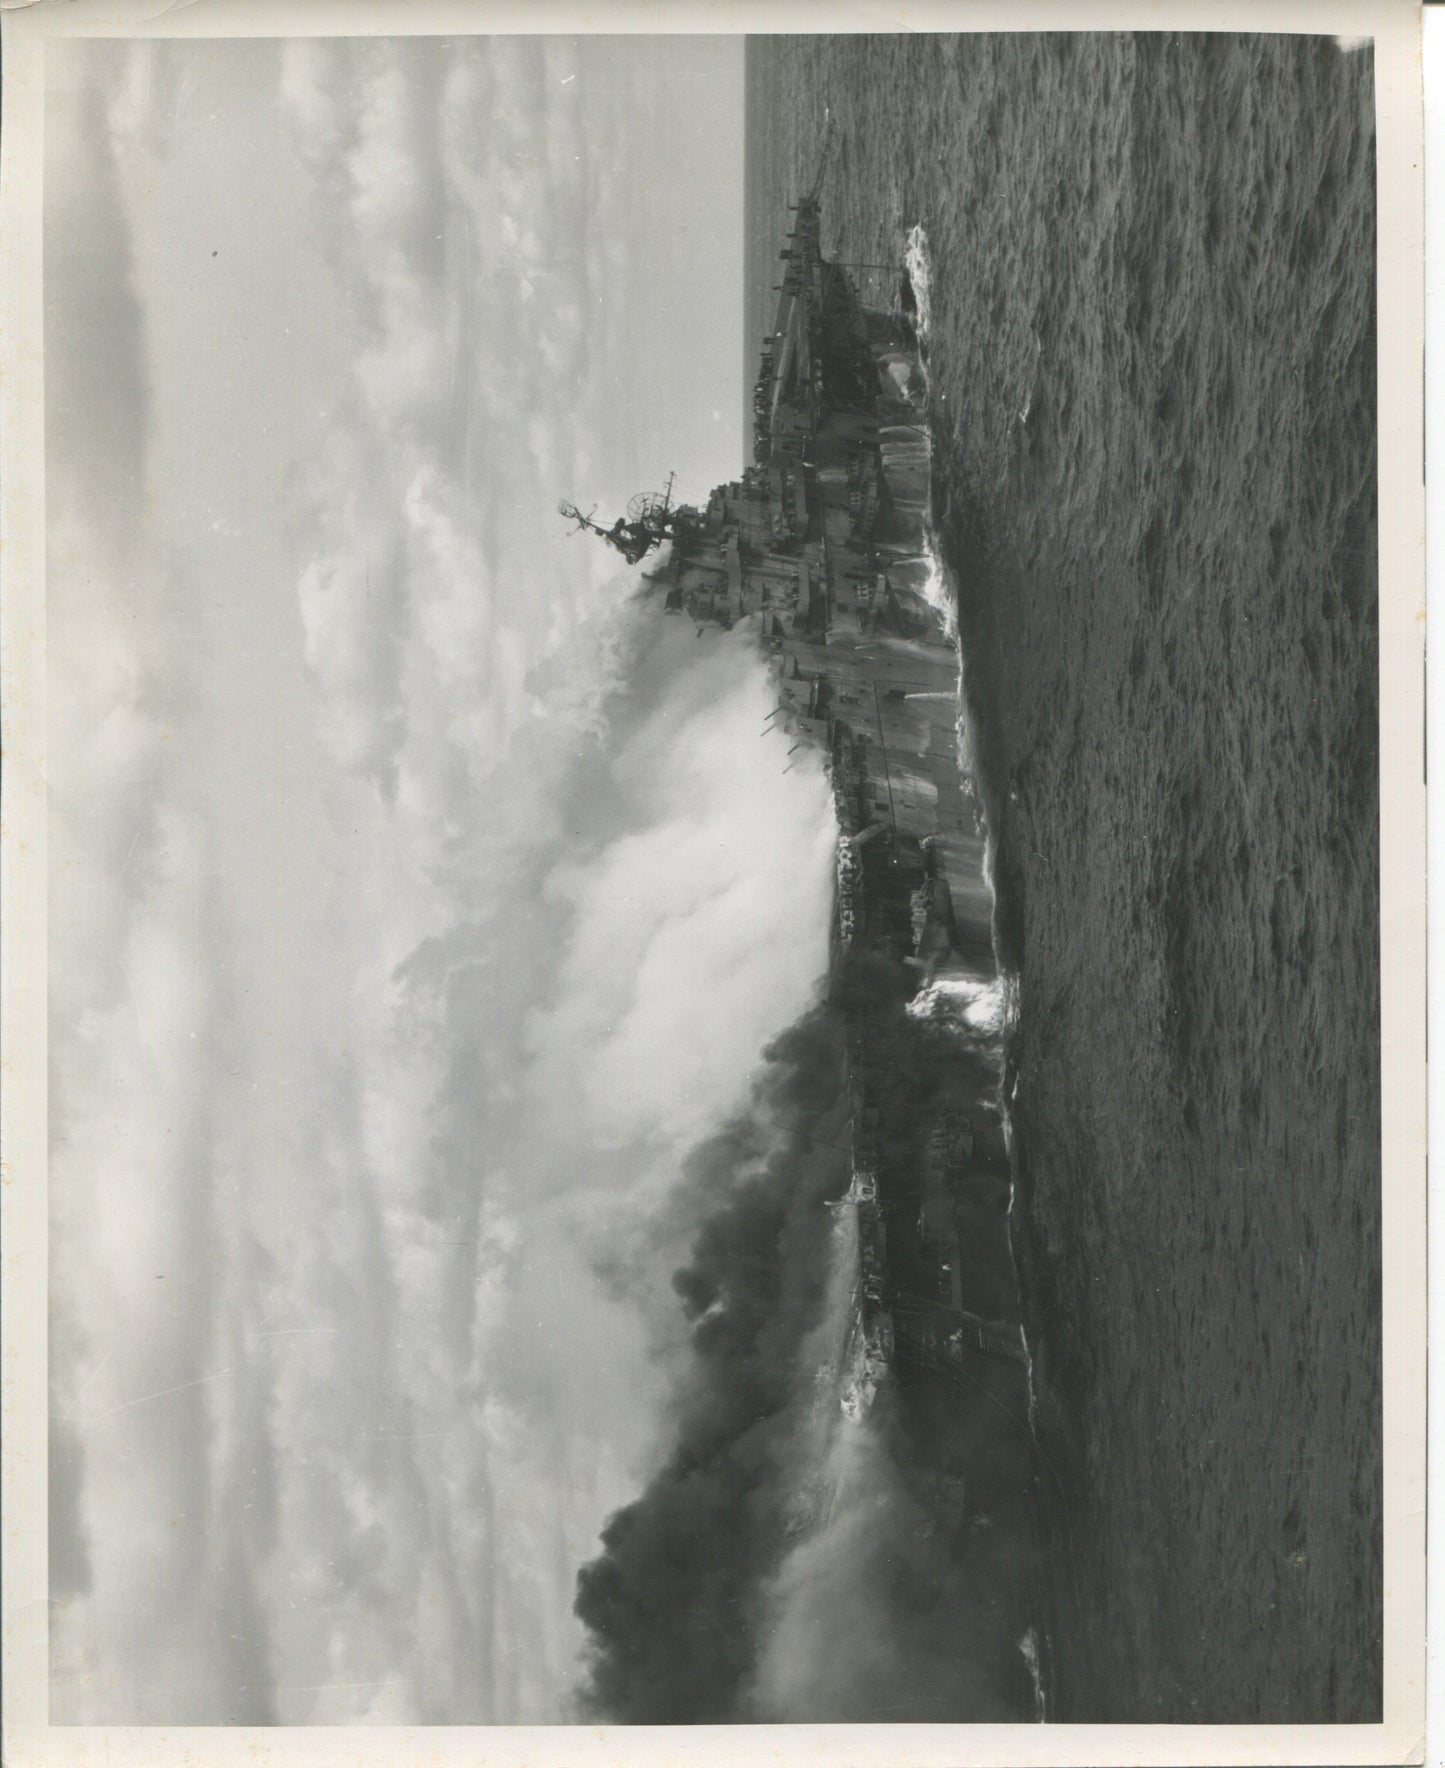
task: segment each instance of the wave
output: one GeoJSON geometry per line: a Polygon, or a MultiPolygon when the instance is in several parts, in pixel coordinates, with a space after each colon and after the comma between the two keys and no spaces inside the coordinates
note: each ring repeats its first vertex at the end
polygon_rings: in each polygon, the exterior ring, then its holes
{"type": "Polygon", "coordinates": [[[920,594],[937,615],[948,639],[956,645],[958,641],[957,604],[952,582],[941,559],[939,547],[930,526],[925,524],[923,549],[926,566],[926,574],[920,586],[920,594]]]}
{"type": "Polygon", "coordinates": [[[931,333],[931,266],[927,236],[923,226],[920,222],[910,229],[905,248],[904,261],[916,304],[916,331],[921,343],[927,343],[931,333]]]}

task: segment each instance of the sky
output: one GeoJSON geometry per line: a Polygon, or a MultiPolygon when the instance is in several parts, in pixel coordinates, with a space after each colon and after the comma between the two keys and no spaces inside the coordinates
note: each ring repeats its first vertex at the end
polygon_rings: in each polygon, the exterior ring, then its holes
{"type": "Polygon", "coordinates": [[[55,43],[47,53],[46,278],[50,826],[52,1719],[58,1723],[536,1722],[570,1717],[582,1637],[570,1605],[603,1523],[661,1464],[684,1325],[668,1283],[695,1226],[679,1175],[686,1153],[745,1100],[763,1045],[808,1006],[823,970],[833,826],[823,780],[763,729],[772,696],[750,640],[660,618],[639,581],[555,514],[561,496],[608,514],[676,469],[681,495],[700,497],[742,463],[742,42],[538,39],[55,43]]]}

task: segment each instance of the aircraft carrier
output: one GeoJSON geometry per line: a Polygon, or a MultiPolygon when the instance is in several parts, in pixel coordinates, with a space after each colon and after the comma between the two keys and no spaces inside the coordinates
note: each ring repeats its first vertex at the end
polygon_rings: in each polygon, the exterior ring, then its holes
{"type": "Polygon", "coordinates": [[[781,252],[776,312],[753,391],[754,461],[700,506],[673,503],[671,491],[637,498],[610,528],[564,503],[562,511],[647,570],[666,612],[700,628],[755,624],[776,689],[775,713],[794,745],[819,750],[831,782],[839,831],[832,953],[834,980],[845,1000],[854,1179],[844,1204],[857,1209],[859,1262],[854,1371],[842,1397],[850,1415],[868,1407],[879,1382],[900,1365],[1016,1392],[1027,1362],[1007,1228],[1009,1186],[996,1109],[997,1078],[957,1062],[930,1031],[926,1006],[952,984],[981,989],[995,981],[982,830],[960,727],[959,652],[926,532],[929,462],[926,371],[907,306],[866,307],[850,268],[824,255],[817,188],[797,202],[781,252]]]}

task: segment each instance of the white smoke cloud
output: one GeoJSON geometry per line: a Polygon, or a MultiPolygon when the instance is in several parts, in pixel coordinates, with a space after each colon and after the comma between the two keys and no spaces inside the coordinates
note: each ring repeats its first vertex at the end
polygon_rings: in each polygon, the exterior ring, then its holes
{"type": "Polygon", "coordinates": [[[775,1722],[826,1716],[838,1721],[876,1719],[880,1710],[875,1698],[888,1667],[875,1662],[878,1651],[889,1648],[879,1591],[868,1588],[880,1525],[891,1535],[891,1495],[885,1450],[872,1423],[838,1417],[823,1466],[822,1478],[830,1511],[822,1526],[793,1547],[770,1591],[770,1622],[750,1701],[762,1720],[775,1722]]]}
{"type": "Polygon", "coordinates": [[[817,880],[827,875],[836,830],[814,766],[786,773],[782,737],[758,740],[773,706],[751,631],[700,641],[679,623],[668,629],[664,665],[679,678],[618,754],[614,772],[620,794],[645,820],[580,859],[565,859],[550,875],[549,895],[569,908],[574,931],[560,963],[555,1006],[533,1015],[536,1096],[574,1096],[585,1111],[589,1138],[615,1144],[661,1129],[679,1150],[712,1128],[720,1100],[738,1099],[763,1044],[805,1003],[825,964],[826,911],[817,880]]]}
{"type": "Polygon", "coordinates": [[[888,1715],[953,1720],[965,1715],[998,1720],[1011,1715],[1007,1696],[1000,1697],[1000,1674],[985,1645],[1000,1567],[988,1567],[979,1583],[959,1574],[953,1562],[957,1547],[939,1538],[926,1508],[907,1488],[890,1448],[886,1394],[861,1418],[838,1417],[815,1476],[824,1494],[824,1516],[788,1552],[768,1590],[764,1641],[746,1703],[758,1723],[869,1723],[888,1715]]]}

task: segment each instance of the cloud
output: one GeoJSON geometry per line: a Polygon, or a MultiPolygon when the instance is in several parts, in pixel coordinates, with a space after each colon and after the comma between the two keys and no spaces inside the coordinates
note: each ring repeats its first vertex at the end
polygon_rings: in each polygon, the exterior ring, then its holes
{"type": "Polygon", "coordinates": [[[527,39],[461,47],[445,58],[432,46],[363,43],[288,46],[282,53],[281,95],[312,184],[319,236],[351,313],[352,366],[330,437],[298,495],[292,527],[314,535],[315,556],[298,584],[325,738],[339,762],[421,802],[420,815],[435,819],[442,783],[456,806],[499,761],[527,710],[526,674],[558,640],[554,622],[597,612],[601,580],[586,553],[566,548],[552,507],[574,457],[583,308],[538,232],[582,175],[575,160],[552,177],[540,148],[547,118],[522,102],[551,50],[527,39]],[[535,308],[524,295],[539,274],[564,297],[535,308]],[[518,554],[514,537],[532,528],[540,542],[518,554]],[[573,314],[565,342],[557,343],[557,313],[573,314]]]}
{"type": "Polygon", "coordinates": [[[67,347],[46,357],[47,467],[55,477],[51,496],[87,511],[88,523],[104,531],[108,551],[123,571],[131,566],[150,420],[145,361],[145,327],[138,299],[114,151],[100,82],[60,49],[47,101],[44,254],[45,326],[47,337],[63,336],[67,347]]]}
{"type": "MultiPolygon", "coordinates": [[[[278,612],[239,561],[223,576],[179,528],[175,489],[152,480],[146,435],[176,443],[195,414],[155,400],[132,282],[152,288],[164,264],[126,265],[138,239],[165,244],[161,222],[127,232],[193,146],[185,123],[227,66],[193,44],[166,48],[114,90],[108,134],[72,117],[78,170],[115,144],[114,251],[95,267],[100,307],[123,316],[98,352],[79,309],[58,314],[49,360],[89,367],[121,416],[91,432],[63,405],[56,484],[135,444],[113,507],[132,525],[130,567],[109,544],[104,502],[52,503],[51,552],[55,1357],[54,1704],[66,1721],[547,1721],[566,1709],[582,1640],[572,1585],[599,1527],[661,1458],[675,1312],[618,1282],[661,1216],[687,1232],[687,1141],[743,1098],[762,1043],[805,1004],[822,964],[831,858],[824,783],[758,734],[769,703],[758,657],[741,641],[697,641],[561,529],[549,478],[604,447],[587,423],[618,365],[593,322],[597,167],[547,147],[553,127],[587,140],[577,102],[549,85],[576,48],[522,40],[498,45],[288,45],[275,76],[304,165],[349,371],[306,463],[277,462],[272,521],[294,594],[278,612]],[[173,128],[152,128],[146,104],[192,92],[173,128]],[[525,297],[551,276],[559,300],[525,297]]],[[[49,219],[61,251],[85,212],[57,205],[49,219]]]]}
{"type": "MultiPolygon", "coordinates": [[[[213,886],[204,827],[169,754],[146,767],[108,768],[102,776],[112,797],[67,794],[51,898],[55,942],[51,972],[52,1084],[51,1226],[53,1468],[64,1500],[52,1520],[52,1558],[58,1588],[86,1592],[102,1611],[122,1589],[139,1622],[103,1664],[59,1624],[59,1700],[103,1701],[120,1686],[134,1711],[198,1714],[223,1708],[265,1718],[266,1696],[230,1704],[189,1620],[166,1597],[191,1579],[206,1550],[212,1469],[202,1449],[215,1386],[233,1373],[217,1359],[215,1302],[203,1268],[217,1235],[216,1194],[224,1170],[210,1094],[224,1014],[225,956],[210,922],[213,886]],[[105,869],[129,822],[133,829],[119,871],[105,869]],[[104,961],[88,962],[91,937],[104,961]]],[[[61,687],[72,630],[51,613],[51,658],[61,687]]],[[[256,1629],[251,1644],[265,1658],[266,1630],[256,1629]]],[[[95,645],[105,630],[89,627],[84,642],[95,645]]]]}
{"type": "MultiPolygon", "coordinates": [[[[95,1493],[124,1489],[123,1449],[136,1402],[184,1410],[208,1361],[209,1320],[203,1299],[183,1280],[188,1243],[206,1235],[205,1110],[199,1079],[214,997],[198,976],[196,943],[210,907],[204,829],[174,768],[174,720],[183,696],[166,684],[168,660],[188,636],[184,622],[161,634],[133,619],[144,579],[165,576],[169,562],[148,546],[141,521],[152,413],[148,390],[147,341],[103,90],[94,72],[60,53],[47,108],[46,253],[50,839],[52,1583],[61,1599],[104,1591],[120,1565],[129,1579],[139,1565],[127,1541],[146,1531],[145,1513],[113,1537],[96,1528],[95,1493]],[[106,1318],[125,1317],[134,1329],[119,1343],[106,1330],[106,1318]],[[103,1444],[90,1426],[96,1417],[113,1422],[103,1444]]],[[[180,1455],[153,1496],[173,1512],[155,1548],[174,1566],[194,1543],[198,1467],[180,1455]]],[[[82,1670],[60,1643],[62,1673],[82,1670]]]]}

